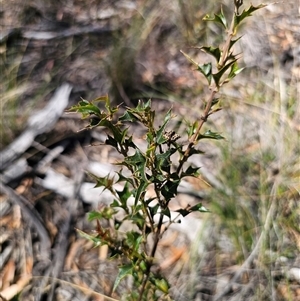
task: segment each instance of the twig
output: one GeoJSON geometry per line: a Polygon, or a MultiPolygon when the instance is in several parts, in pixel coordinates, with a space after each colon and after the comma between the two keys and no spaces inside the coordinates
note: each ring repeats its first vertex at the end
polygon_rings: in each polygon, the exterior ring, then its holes
{"type": "MultiPolygon", "coordinates": [[[[84,162],[78,165],[72,164],[71,169],[75,179],[74,191],[73,192],[73,197],[68,199],[66,206],[67,212],[68,210],[68,215],[64,223],[59,235],[57,242],[55,253],[55,261],[51,273],[52,278],[57,278],[63,269],[68,248],[69,243],[66,237],[68,237],[71,230],[71,226],[73,222],[78,204],[79,194],[81,185],[83,181],[85,173],[84,170],[84,165],[87,165],[87,161],[85,159],[84,162]]],[[[52,301],[53,299],[55,289],[56,285],[52,285],[50,292],[47,299],[48,301],[52,301]]],[[[83,154],[81,157],[82,158],[86,157],[83,154]]]]}
{"type": "Polygon", "coordinates": [[[68,104],[69,97],[72,87],[66,83],[59,87],[44,109],[35,113],[29,118],[28,123],[28,127],[21,135],[2,151],[0,153],[0,171],[4,170],[7,167],[30,147],[36,136],[50,130],[54,126],[61,115],[66,108],[68,104]]]}
{"type": "MultiPolygon", "coordinates": [[[[183,156],[180,161],[177,169],[177,173],[181,172],[183,165],[187,160],[191,151],[198,140],[198,137],[204,124],[207,120],[210,115],[215,112],[211,111],[216,94],[219,93],[220,85],[216,83],[212,83],[210,87],[211,92],[206,104],[204,111],[202,115],[195,133],[191,136],[189,144],[183,156]]],[[[219,61],[217,66],[218,70],[223,68],[226,61],[230,54],[230,47],[232,38],[234,34],[235,21],[235,14],[233,14],[232,21],[229,29],[225,43],[222,50],[222,54],[219,61]]],[[[235,0],[235,7],[236,5],[235,13],[238,13],[238,8],[242,5],[243,1],[241,0],[235,0]]]]}
{"type": "Polygon", "coordinates": [[[41,252],[42,256],[48,256],[51,245],[51,241],[48,232],[45,227],[43,221],[41,217],[34,207],[26,198],[21,195],[19,195],[11,188],[0,181],[0,192],[1,192],[9,196],[10,199],[18,205],[20,206],[25,216],[27,216],[28,221],[32,222],[36,229],[41,241],[41,252]]]}

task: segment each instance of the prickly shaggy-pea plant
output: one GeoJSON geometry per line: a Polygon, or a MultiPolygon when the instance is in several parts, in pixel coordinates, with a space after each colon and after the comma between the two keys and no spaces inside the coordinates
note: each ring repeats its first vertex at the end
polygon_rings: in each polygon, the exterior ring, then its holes
{"type": "Polygon", "coordinates": [[[140,101],[135,108],[127,107],[123,115],[117,114],[121,106],[112,106],[107,96],[100,97],[92,101],[82,100],[68,111],[81,113],[84,119],[89,119],[89,123],[86,128],[104,127],[108,132],[105,143],[115,149],[123,157],[122,161],[117,163],[120,167],[119,171],[113,176],[99,177],[92,175],[96,182],[96,187],[103,187],[111,192],[112,196],[111,204],[98,211],[89,212],[89,220],[97,221],[96,235],[92,235],[79,230],[82,235],[94,242],[95,246],[108,245],[110,252],[110,257],[117,258],[122,262],[113,289],[114,291],[125,276],[133,276],[133,286],[126,296],[126,300],[172,300],[169,291],[170,286],[168,280],[159,273],[155,260],[157,248],[160,240],[171,224],[177,222],[179,217],[184,218],[192,212],[205,212],[209,211],[200,203],[175,210],[178,215],[175,219],[171,217],[169,206],[170,201],[177,196],[179,183],[187,176],[197,177],[199,167],[188,164],[188,160],[191,156],[202,153],[197,146],[202,139],[224,139],[220,134],[209,130],[203,130],[203,126],[210,116],[220,110],[218,94],[222,86],[232,80],[244,68],[239,68],[238,63],[239,56],[233,53],[233,46],[240,39],[236,36],[240,23],[255,11],[266,5],[251,6],[241,11],[243,0],[234,0],[234,10],[230,24],[222,11],[214,16],[206,15],[203,20],[218,23],[224,30],[225,41],[223,45],[218,47],[208,46],[198,48],[211,56],[216,61],[204,64],[199,64],[187,54],[182,51],[183,55],[187,58],[206,79],[210,91],[205,102],[203,113],[196,121],[186,125],[187,139],[183,139],[174,131],[170,127],[170,121],[173,117],[171,108],[165,115],[160,125],[156,126],[155,118],[156,112],[152,109],[150,100],[145,102],[140,101]],[[145,129],[145,149],[138,148],[134,135],[130,134],[130,125],[137,126],[137,124],[145,129]],[[119,230],[122,224],[129,221],[133,225],[132,230],[123,233],[119,230]],[[96,105],[100,101],[104,101],[106,110],[102,110],[96,105]],[[154,195],[148,196],[146,192],[150,186],[154,188],[154,195]],[[109,221],[113,227],[105,227],[104,221],[109,221]],[[122,185],[120,190],[115,188],[117,183],[122,185]],[[120,211],[124,213],[120,219],[120,211]]]}

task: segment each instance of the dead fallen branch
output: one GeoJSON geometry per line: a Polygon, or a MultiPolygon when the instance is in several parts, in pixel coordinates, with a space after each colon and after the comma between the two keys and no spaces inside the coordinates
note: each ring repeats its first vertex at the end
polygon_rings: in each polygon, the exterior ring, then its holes
{"type": "Polygon", "coordinates": [[[35,113],[29,118],[28,123],[27,129],[15,140],[2,151],[0,153],[1,162],[0,163],[0,171],[5,169],[31,146],[36,136],[45,132],[51,130],[68,105],[69,97],[72,88],[69,84],[65,83],[59,88],[58,88],[46,107],[42,110],[35,113]]]}

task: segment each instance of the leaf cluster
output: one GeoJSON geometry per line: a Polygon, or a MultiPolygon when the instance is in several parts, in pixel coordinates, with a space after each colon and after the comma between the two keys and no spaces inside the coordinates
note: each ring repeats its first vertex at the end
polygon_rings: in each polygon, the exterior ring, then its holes
{"type": "MultiPolygon", "coordinates": [[[[122,278],[130,274],[140,283],[146,270],[150,271],[155,253],[153,249],[149,248],[148,237],[150,233],[158,236],[162,233],[163,223],[167,227],[173,222],[168,205],[178,192],[178,187],[182,179],[187,176],[198,177],[198,169],[191,166],[180,172],[175,169],[173,159],[181,160],[184,155],[184,145],[178,141],[181,137],[173,131],[168,129],[169,121],[174,117],[171,110],[166,113],[160,126],[155,127],[155,112],[151,107],[151,101],[144,102],[140,101],[135,108],[127,108],[122,116],[118,116],[119,107],[111,107],[108,96],[104,96],[93,101],[82,100],[76,105],[71,107],[69,111],[80,112],[85,119],[89,118],[88,128],[105,127],[108,131],[105,143],[113,148],[123,157],[122,161],[117,163],[121,168],[113,178],[109,175],[102,177],[90,174],[96,183],[95,187],[103,187],[112,193],[112,201],[109,207],[97,212],[90,212],[89,220],[97,220],[97,236],[84,235],[93,241],[97,246],[108,245],[111,251],[111,257],[126,257],[126,264],[120,267],[120,271],[115,284],[115,289],[122,278]],[[140,149],[134,141],[134,137],[129,132],[130,127],[138,124],[145,128],[144,140],[146,141],[146,150],[140,149]],[[117,231],[126,220],[132,223],[137,228],[120,235],[117,231]],[[103,228],[99,220],[113,220],[115,226],[113,230],[103,228]],[[106,110],[100,110],[96,103],[100,100],[104,100],[106,110]],[[119,220],[114,215],[121,210],[124,214],[123,219],[119,220]],[[147,192],[150,186],[154,188],[154,195],[148,196],[147,192]],[[122,190],[115,189],[116,183],[123,183],[122,190]],[[160,222],[155,222],[157,216],[160,222]],[[163,222],[164,217],[168,222],[163,222]]],[[[168,293],[168,284],[160,275],[158,279],[150,272],[148,283],[164,293],[168,293]]],[[[208,211],[201,203],[194,206],[190,206],[177,210],[179,215],[185,216],[195,211],[204,212],[208,211]]],[[[208,131],[202,135],[200,139],[205,138],[219,139],[218,134],[208,131]]],[[[194,150],[189,156],[202,152],[194,150]]]]}
{"type": "Polygon", "coordinates": [[[249,9],[245,9],[239,14],[239,8],[244,2],[240,0],[235,0],[235,9],[230,26],[229,23],[221,8],[220,14],[214,14],[214,16],[207,15],[202,19],[205,21],[210,21],[220,25],[227,33],[228,38],[224,45],[219,47],[208,46],[196,47],[200,50],[212,56],[215,60],[216,70],[213,70],[213,63],[211,62],[203,64],[199,64],[196,62],[188,55],[182,51],[185,57],[195,66],[197,71],[204,75],[209,85],[210,86],[214,85],[217,90],[224,84],[228,82],[241,72],[245,68],[239,68],[238,63],[239,55],[233,53],[233,45],[242,37],[234,38],[237,33],[239,26],[245,18],[249,17],[255,11],[266,6],[264,3],[257,6],[250,5],[249,9]]]}

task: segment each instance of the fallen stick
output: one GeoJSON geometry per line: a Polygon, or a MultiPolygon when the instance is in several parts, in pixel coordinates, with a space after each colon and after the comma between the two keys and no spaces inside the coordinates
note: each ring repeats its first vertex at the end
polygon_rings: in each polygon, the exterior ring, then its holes
{"type": "Polygon", "coordinates": [[[39,111],[35,113],[29,118],[27,127],[23,133],[2,151],[0,153],[0,171],[4,170],[9,166],[21,155],[31,146],[36,136],[52,129],[53,127],[68,105],[70,93],[72,88],[69,84],[65,83],[60,87],[58,88],[53,96],[50,100],[46,107],[39,111]]]}

